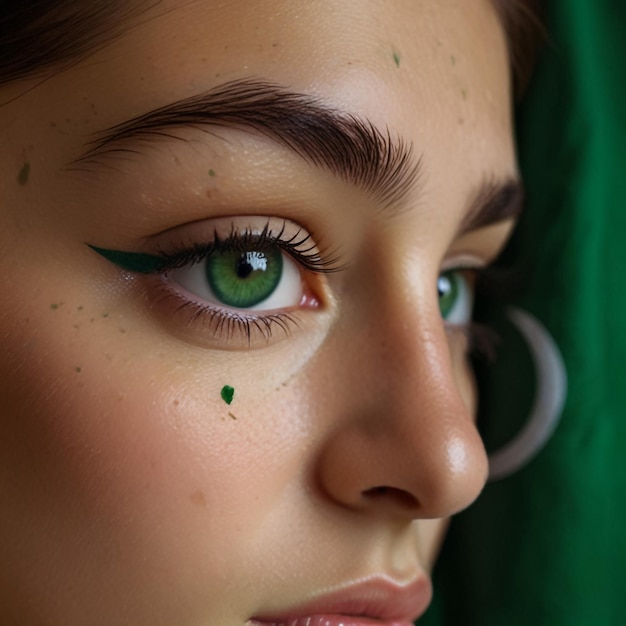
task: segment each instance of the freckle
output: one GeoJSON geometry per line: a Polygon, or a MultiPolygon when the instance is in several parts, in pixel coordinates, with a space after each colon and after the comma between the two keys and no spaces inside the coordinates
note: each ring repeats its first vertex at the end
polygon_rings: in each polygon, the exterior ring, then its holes
{"type": "Polygon", "coordinates": [[[221,397],[226,403],[230,405],[233,400],[235,391],[234,388],[228,385],[224,385],[221,391],[221,397]]]}
{"type": "Polygon", "coordinates": [[[91,318],[90,321],[92,324],[95,320],[95,318],[91,318]]]}
{"type": "Polygon", "coordinates": [[[74,324],[73,327],[75,329],[79,329],[80,327],[80,325],[78,324],[74,324]]]}
{"type": "Polygon", "coordinates": [[[206,507],[207,504],[205,496],[202,491],[198,490],[190,495],[190,499],[193,504],[203,507],[206,507]]]}
{"type": "Polygon", "coordinates": [[[121,334],[125,334],[126,332],[126,330],[124,328],[120,328],[119,330],[121,334]]]}
{"type": "Polygon", "coordinates": [[[231,412],[228,413],[228,414],[230,418],[236,421],[237,419],[237,417],[231,412]]]}
{"type": "Polygon", "coordinates": [[[208,189],[206,192],[206,197],[210,199],[212,198],[213,194],[212,190],[208,189]]]}
{"type": "Polygon", "coordinates": [[[178,399],[175,399],[173,403],[175,407],[176,406],[179,406],[180,402],[178,399]]]}
{"type": "Polygon", "coordinates": [[[394,62],[397,68],[398,67],[399,69],[400,63],[400,57],[398,53],[397,52],[393,52],[392,57],[394,62]]]}
{"type": "Polygon", "coordinates": [[[83,305],[81,305],[77,307],[78,312],[79,311],[82,311],[84,309],[83,305]]]}
{"type": "Polygon", "coordinates": [[[20,185],[23,186],[27,184],[29,179],[30,171],[30,162],[26,161],[23,165],[18,175],[17,180],[20,185]]]}
{"type": "Polygon", "coordinates": [[[463,118],[459,118],[458,121],[459,124],[462,125],[464,124],[464,120],[463,118]]]}
{"type": "Polygon", "coordinates": [[[277,43],[272,43],[272,47],[276,48],[278,45],[277,43]]]}

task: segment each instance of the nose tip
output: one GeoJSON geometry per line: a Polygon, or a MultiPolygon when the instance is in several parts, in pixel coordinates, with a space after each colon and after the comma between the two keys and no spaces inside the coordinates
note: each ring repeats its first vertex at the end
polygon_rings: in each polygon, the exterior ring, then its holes
{"type": "Polygon", "coordinates": [[[335,433],[325,448],[319,466],[319,479],[323,489],[336,503],[360,512],[410,519],[447,517],[467,507],[479,494],[487,479],[487,458],[479,436],[470,418],[464,419],[460,425],[456,419],[439,416],[439,430],[425,423],[419,428],[419,420],[416,416],[413,433],[387,427],[386,430],[373,429],[368,432],[355,426],[335,433]]]}
{"type": "Polygon", "coordinates": [[[478,496],[486,483],[488,472],[488,460],[482,441],[472,421],[464,422],[451,427],[441,440],[430,450],[425,451],[425,456],[414,470],[415,474],[411,488],[418,494],[420,505],[419,516],[426,518],[446,517],[459,512],[471,504],[478,496]]]}

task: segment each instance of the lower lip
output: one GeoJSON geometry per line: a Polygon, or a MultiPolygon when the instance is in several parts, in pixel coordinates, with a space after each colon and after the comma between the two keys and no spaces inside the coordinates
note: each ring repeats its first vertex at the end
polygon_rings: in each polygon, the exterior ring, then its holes
{"type": "Polygon", "coordinates": [[[253,619],[252,624],[259,626],[413,626],[413,622],[396,621],[390,622],[386,622],[375,619],[370,619],[363,617],[355,617],[348,615],[308,615],[278,622],[259,622],[253,619]]]}

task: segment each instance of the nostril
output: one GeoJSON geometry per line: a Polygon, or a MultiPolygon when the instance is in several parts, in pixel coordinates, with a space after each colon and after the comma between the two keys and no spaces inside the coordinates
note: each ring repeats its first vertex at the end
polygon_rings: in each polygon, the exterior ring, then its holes
{"type": "Polygon", "coordinates": [[[393,503],[403,509],[414,510],[419,507],[419,501],[411,494],[404,490],[393,487],[383,486],[377,486],[363,491],[362,495],[365,499],[373,504],[382,504],[385,502],[393,503]]]}

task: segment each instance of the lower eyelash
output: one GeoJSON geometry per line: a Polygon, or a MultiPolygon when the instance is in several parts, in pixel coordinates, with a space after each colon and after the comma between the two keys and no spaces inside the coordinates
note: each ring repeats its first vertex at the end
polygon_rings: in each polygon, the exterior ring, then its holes
{"type": "Polygon", "coordinates": [[[250,345],[256,335],[262,337],[267,343],[273,336],[274,330],[281,330],[288,338],[291,334],[292,327],[298,327],[299,323],[294,314],[283,312],[279,313],[259,315],[239,313],[209,305],[202,305],[192,301],[184,299],[161,281],[161,287],[164,291],[157,301],[161,304],[165,303],[174,304],[170,315],[180,315],[186,318],[183,323],[187,327],[198,324],[203,327],[209,327],[212,331],[212,337],[223,337],[228,340],[235,338],[237,334],[250,345]]]}

